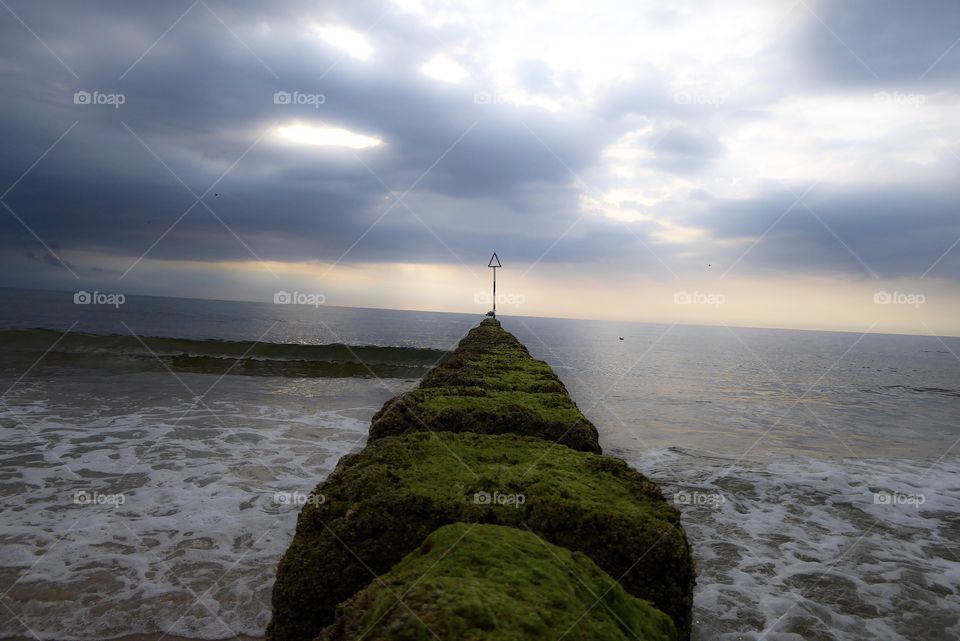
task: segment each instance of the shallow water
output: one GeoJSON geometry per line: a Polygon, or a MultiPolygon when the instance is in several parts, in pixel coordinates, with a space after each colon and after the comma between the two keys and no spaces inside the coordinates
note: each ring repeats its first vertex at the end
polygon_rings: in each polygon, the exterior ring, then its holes
{"type": "Polygon", "coordinates": [[[4,400],[10,409],[0,416],[0,501],[0,593],[23,623],[6,614],[2,632],[61,639],[101,639],[124,634],[163,631],[190,638],[228,638],[234,633],[261,635],[269,618],[270,593],[277,561],[291,540],[300,506],[343,454],[363,447],[371,414],[390,396],[414,384],[409,381],[384,381],[391,389],[363,379],[258,379],[227,376],[197,405],[185,387],[201,395],[216,379],[209,375],[181,375],[182,383],[168,374],[62,376],[19,384],[4,400]]]}
{"type": "Polygon", "coordinates": [[[957,592],[960,581],[960,468],[955,461],[928,467],[900,460],[824,460],[780,456],[774,459],[737,459],[685,450],[649,450],[638,458],[619,453],[660,484],[669,498],[681,502],[683,521],[697,558],[699,575],[695,601],[695,639],[809,639],[955,639],[960,637],[960,609],[957,592]],[[903,499],[883,500],[895,493],[903,499]]]}
{"type": "MultiPolygon", "coordinates": [[[[555,368],[580,406],[597,425],[605,451],[622,457],[661,484],[668,498],[678,503],[700,566],[694,613],[696,639],[954,639],[960,637],[960,418],[960,340],[932,338],[506,318],[503,325],[555,368]]],[[[194,639],[263,634],[276,563],[292,537],[299,505],[344,453],[363,447],[370,418],[386,399],[416,384],[412,378],[243,376],[135,367],[99,352],[80,359],[0,341],[0,419],[0,595],[0,635],[81,640],[163,632],[194,639]]],[[[71,294],[0,291],[0,329],[43,327],[99,334],[162,336],[195,340],[266,341],[306,346],[334,343],[448,350],[478,319],[472,316],[130,297],[124,309],[74,307],[71,294]]],[[[285,348],[269,349],[281,361],[285,348]]]]}

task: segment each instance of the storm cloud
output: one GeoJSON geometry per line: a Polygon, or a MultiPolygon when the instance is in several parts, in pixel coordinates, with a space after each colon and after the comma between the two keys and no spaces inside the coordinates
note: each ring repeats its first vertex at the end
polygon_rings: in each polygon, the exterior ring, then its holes
{"type": "Polygon", "coordinates": [[[545,38],[541,53],[502,34],[515,19],[505,12],[501,22],[455,3],[423,3],[419,11],[388,2],[343,3],[222,1],[152,3],[9,0],[0,13],[0,98],[4,152],[0,160],[0,248],[7,266],[23,263],[25,273],[8,269],[0,283],[15,286],[57,286],[72,271],[81,279],[119,276],[95,255],[133,264],[140,257],[172,261],[269,261],[474,263],[495,246],[519,264],[608,264],[623,272],[678,273],[705,261],[746,274],[798,273],[960,279],[957,171],[960,167],[960,128],[956,120],[960,74],[960,10],[953,2],[766,3],[759,23],[749,29],[741,24],[757,3],[597,4],[586,10],[534,2],[513,11],[543,18],[515,37],[545,38]],[[344,130],[381,141],[368,149],[298,144],[275,134],[290,125],[344,130]],[[660,40],[700,22],[715,26],[686,49],[666,50],[660,40]],[[544,34],[575,28],[578,11],[594,15],[597,26],[584,23],[563,53],[544,34]],[[322,34],[323,25],[339,27],[373,51],[367,56],[322,34]],[[636,24],[637,33],[613,33],[601,47],[605,24],[636,24]],[[451,78],[424,73],[424,64],[440,55],[451,78]]]}

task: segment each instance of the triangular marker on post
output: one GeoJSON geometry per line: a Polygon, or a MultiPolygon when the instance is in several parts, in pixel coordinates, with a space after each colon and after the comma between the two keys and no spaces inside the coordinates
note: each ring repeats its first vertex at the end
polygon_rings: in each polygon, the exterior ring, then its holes
{"type": "Polygon", "coordinates": [[[496,252],[494,252],[488,264],[488,267],[493,268],[493,308],[487,315],[496,318],[496,269],[502,267],[496,252]]]}

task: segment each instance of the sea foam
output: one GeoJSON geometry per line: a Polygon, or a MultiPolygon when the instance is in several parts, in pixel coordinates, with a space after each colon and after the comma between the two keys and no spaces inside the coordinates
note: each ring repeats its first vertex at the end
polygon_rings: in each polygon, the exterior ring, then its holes
{"type": "Polygon", "coordinates": [[[0,489],[3,499],[0,523],[0,590],[18,619],[4,620],[2,637],[38,635],[41,639],[99,639],[129,634],[162,632],[192,638],[227,638],[237,634],[262,635],[269,617],[270,597],[276,565],[293,534],[300,503],[345,453],[361,448],[375,407],[409,383],[388,380],[397,389],[386,389],[378,382],[358,379],[310,380],[227,378],[199,403],[194,398],[213,383],[213,376],[144,374],[22,382],[4,399],[10,410],[0,412],[0,489]]]}
{"type": "Polygon", "coordinates": [[[634,453],[633,464],[676,498],[699,565],[694,608],[696,639],[807,640],[882,638],[894,641],[910,639],[956,639],[960,634],[960,469],[956,462],[920,463],[902,460],[826,460],[779,456],[775,459],[740,459],[690,450],[671,448],[634,453]],[[715,498],[698,502],[689,498],[697,495],[715,498]]]}

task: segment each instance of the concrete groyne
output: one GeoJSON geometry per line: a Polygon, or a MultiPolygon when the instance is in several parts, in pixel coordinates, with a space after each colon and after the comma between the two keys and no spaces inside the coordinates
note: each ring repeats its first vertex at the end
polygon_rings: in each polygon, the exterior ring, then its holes
{"type": "Polygon", "coordinates": [[[596,429],[581,413],[554,372],[490,318],[474,329],[414,390],[388,401],[373,419],[368,444],[361,452],[344,457],[314,494],[325,499],[307,503],[299,516],[295,537],[279,564],[268,636],[273,641],[372,639],[582,639],[688,639],[695,567],[677,509],[665,501],[659,487],[616,457],[602,456],[596,429]]]}

